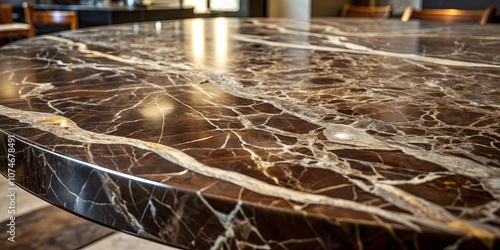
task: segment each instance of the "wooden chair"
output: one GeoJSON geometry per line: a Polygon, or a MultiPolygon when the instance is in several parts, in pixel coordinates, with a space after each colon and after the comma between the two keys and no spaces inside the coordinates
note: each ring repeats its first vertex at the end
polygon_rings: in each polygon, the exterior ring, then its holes
{"type": "Polygon", "coordinates": [[[12,23],[13,21],[12,17],[13,11],[13,9],[12,5],[8,4],[0,4],[0,24],[7,23],[12,23]]]}
{"type": "Polygon", "coordinates": [[[35,25],[37,24],[54,25],[69,25],[70,29],[74,30],[78,28],[78,14],[74,11],[44,11],[34,10],[34,4],[30,2],[23,2],[23,7],[25,15],[26,22],[31,25],[31,34],[35,36],[36,32],[35,25]]]}
{"type": "Polygon", "coordinates": [[[391,13],[391,9],[390,5],[384,6],[353,6],[349,4],[345,4],[342,11],[341,16],[344,17],[360,17],[381,18],[386,19],[390,17],[391,13]]]}
{"type": "Polygon", "coordinates": [[[29,24],[23,23],[14,23],[12,17],[13,13],[13,9],[12,5],[8,4],[0,4],[0,39],[3,41],[0,41],[0,45],[6,44],[7,39],[21,37],[30,37],[29,29],[31,28],[29,24]]]}
{"type": "Polygon", "coordinates": [[[493,21],[496,10],[493,6],[491,6],[484,10],[468,10],[446,9],[424,9],[420,11],[416,11],[410,6],[405,9],[401,19],[404,23],[410,19],[417,19],[439,21],[447,23],[456,23],[461,22],[472,23],[476,22],[482,25],[493,21]]]}

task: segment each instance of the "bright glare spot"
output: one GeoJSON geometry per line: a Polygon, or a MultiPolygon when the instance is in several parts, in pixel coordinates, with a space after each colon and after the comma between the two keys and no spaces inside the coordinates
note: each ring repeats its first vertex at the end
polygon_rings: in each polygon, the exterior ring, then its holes
{"type": "Polygon", "coordinates": [[[343,140],[347,139],[351,139],[351,136],[349,134],[345,133],[338,133],[334,135],[336,136],[335,137],[339,139],[345,139],[343,140]]]}

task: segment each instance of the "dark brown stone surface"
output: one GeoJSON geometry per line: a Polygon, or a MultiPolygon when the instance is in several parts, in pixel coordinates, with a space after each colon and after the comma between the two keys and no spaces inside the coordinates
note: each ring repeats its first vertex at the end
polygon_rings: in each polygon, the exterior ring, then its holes
{"type": "Polygon", "coordinates": [[[88,218],[151,240],[191,249],[423,249],[452,247],[475,249],[499,248],[500,235],[500,26],[446,25],[438,23],[320,18],[306,22],[283,19],[223,19],[219,18],[133,24],[87,29],[44,36],[11,44],[0,49],[0,132],[2,136],[0,170],[7,175],[9,170],[9,136],[15,140],[16,162],[14,169],[17,182],[50,202],[88,218]]]}

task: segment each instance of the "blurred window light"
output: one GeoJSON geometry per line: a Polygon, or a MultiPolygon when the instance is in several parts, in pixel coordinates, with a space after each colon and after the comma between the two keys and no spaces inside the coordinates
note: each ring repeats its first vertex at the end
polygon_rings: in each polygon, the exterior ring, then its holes
{"type": "Polygon", "coordinates": [[[240,0],[184,0],[183,3],[183,7],[193,7],[195,13],[208,13],[212,11],[220,11],[235,12],[239,11],[240,7],[240,0]]]}
{"type": "Polygon", "coordinates": [[[240,0],[211,0],[210,5],[211,10],[216,11],[222,11],[235,12],[239,11],[240,5],[240,0]]]}

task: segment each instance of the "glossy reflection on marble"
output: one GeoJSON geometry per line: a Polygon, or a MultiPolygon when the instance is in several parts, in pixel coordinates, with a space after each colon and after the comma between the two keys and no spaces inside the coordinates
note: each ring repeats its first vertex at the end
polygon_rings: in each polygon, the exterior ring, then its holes
{"type": "Polygon", "coordinates": [[[185,248],[298,249],[321,249],[330,247],[377,249],[466,247],[477,249],[498,247],[500,236],[500,90],[500,30],[498,26],[450,25],[428,22],[410,22],[321,18],[305,22],[283,19],[229,19],[218,18],[119,25],[42,36],[8,45],[0,50],[0,127],[5,141],[8,133],[18,138],[18,182],[53,203],[114,228],[134,233],[150,240],[185,248]]]}

